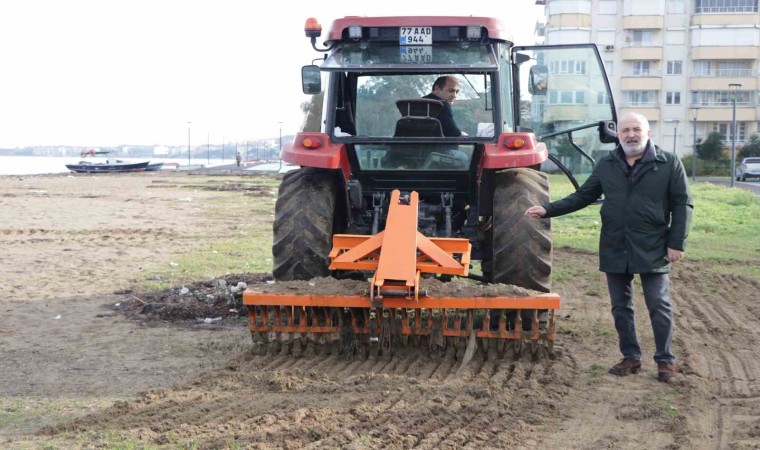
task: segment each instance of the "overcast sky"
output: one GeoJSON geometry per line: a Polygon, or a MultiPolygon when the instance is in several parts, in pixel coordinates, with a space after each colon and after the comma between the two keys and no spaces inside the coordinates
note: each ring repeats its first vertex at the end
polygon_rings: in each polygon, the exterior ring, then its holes
{"type": "Polygon", "coordinates": [[[481,3],[444,0],[411,2],[407,0],[294,2],[282,1],[264,4],[250,0],[1,0],[0,5],[0,147],[46,145],[109,146],[124,144],[186,145],[189,120],[192,145],[221,142],[272,137],[297,132],[301,123],[300,103],[306,100],[300,88],[300,67],[319,57],[303,33],[305,18],[315,16],[323,26],[323,37],[333,19],[349,15],[470,15],[499,17],[508,25],[517,45],[534,44],[533,29],[544,9],[529,0],[481,3]]]}

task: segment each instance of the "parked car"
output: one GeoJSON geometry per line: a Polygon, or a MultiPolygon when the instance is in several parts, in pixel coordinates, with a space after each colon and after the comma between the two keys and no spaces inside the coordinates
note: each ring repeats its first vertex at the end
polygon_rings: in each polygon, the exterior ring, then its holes
{"type": "Polygon", "coordinates": [[[749,157],[743,159],[740,165],[736,166],[736,180],[745,181],[747,178],[756,177],[760,179],[760,157],[749,157]]]}

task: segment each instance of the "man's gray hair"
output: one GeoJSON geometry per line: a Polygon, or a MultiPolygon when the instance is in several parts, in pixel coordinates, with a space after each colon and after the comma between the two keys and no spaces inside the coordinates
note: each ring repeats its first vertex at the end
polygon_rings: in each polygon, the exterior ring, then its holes
{"type": "Polygon", "coordinates": [[[651,129],[649,122],[647,118],[641,114],[634,112],[625,112],[618,120],[618,125],[625,120],[623,119],[629,118],[634,119],[638,122],[645,126],[646,131],[647,130],[651,129]]]}

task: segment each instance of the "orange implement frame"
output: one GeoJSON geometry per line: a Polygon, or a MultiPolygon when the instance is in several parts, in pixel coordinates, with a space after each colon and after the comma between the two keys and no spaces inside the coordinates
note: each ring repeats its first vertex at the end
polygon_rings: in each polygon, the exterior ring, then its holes
{"type": "Polygon", "coordinates": [[[471,245],[467,239],[443,238],[428,238],[417,231],[418,195],[415,191],[402,200],[399,190],[392,192],[385,230],[373,236],[357,235],[334,235],[330,270],[372,271],[369,296],[348,295],[285,294],[259,292],[249,289],[244,292],[243,302],[249,311],[249,322],[251,333],[266,342],[273,332],[276,340],[287,340],[297,335],[320,335],[330,342],[350,330],[352,334],[368,336],[370,342],[390,336],[427,336],[437,342],[442,338],[469,338],[474,334],[477,338],[531,340],[535,347],[540,339],[552,345],[555,334],[555,311],[561,306],[558,294],[539,294],[531,296],[499,297],[431,297],[420,289],[420,274],[427,273],[467,276],[469,268],[471,245]],[[546,327],[539,327],[539,313],[542,309],[547,311],[546,327]],[[530,318],[522,314],[526,310],[532,310],[530,318]]]}
{"type": "Polygon", "coordinates": [[[375,272],[371,280],[370,299],[381,298],[386,293],[393,295],[403,292],[405,298],[419,300],[419,279],[421,273],[431,273],[466,276],[469,269],[471,245],[467,239],[443,238],[429,238],[418,232],[418,192],[412,192],[407,203],[401,200],[399,190],[394,190],[391,195],[390,206],[385,230],[373,236],[359,235],[335,235],[333,239],[333,248],[329,255],[332,261],[330,270],[358,270],[375,272]]]}

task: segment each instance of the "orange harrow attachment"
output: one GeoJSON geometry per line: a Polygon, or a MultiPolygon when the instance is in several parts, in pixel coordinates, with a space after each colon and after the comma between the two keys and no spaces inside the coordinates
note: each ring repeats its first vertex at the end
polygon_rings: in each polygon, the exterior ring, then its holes
{"type": "Polygon", "coordinates": [[[378,354],[393,354],[395,347],[409,344],[426,345],[432,350],[458,353],[473,337],[485,349],[492,348],[502,353],[509,341],[516,356],[522,351],[525,342],[530,342],[532,353],[536,355],[542,343],[552,353],[555,334],[555,312],[561,304],[557,294],[539,294],[526,296],[468,297],[437,297],[421,288],[421,274],[468,275],[471,245],[467,239],[443,238],[428,238],[417,231],[418,195],[415,191],[404,200],[397,190],[392,193],[386,229],[374,236],[356,235],[334,235],[330,269],[374,272],[369,282],[369,295],[296,294],[276,292],[261,292],[249,289],[244,292],[243,302],[248,308],[250,329],[255,343],[269,344],[271,352],[299,354],[314,345],[330,354],[336,350],[349,356],[359,353],[369,356],[375,346],[378,354]],[[541,309],[547,311],[545,323],[539,319],[541,309]]]}

